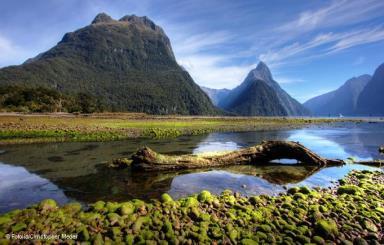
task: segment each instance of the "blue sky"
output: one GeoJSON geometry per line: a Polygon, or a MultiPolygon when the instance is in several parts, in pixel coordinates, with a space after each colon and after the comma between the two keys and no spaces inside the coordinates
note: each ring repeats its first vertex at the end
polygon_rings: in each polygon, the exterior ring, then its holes
{"type": "Polygon", "coordinates": [[[262,60],[270,66],[275,79],[294,97],[302,102],[311,97],[337,88],[348,79],[365,73],[372,74],[377,66],[384,62],[384,0],[339,0],[335,1],[315,0],[275,0],[265,1],[245,0],[241,1],[225,0],[139,0],[1,0],[0,5],[0,67],[18,64],[54,46],[64,34],[89,24],[97,13],[105,12],[117,19],[127,14],[146,15],[162,27],[170,38],[178,62],[186,68],[198,84],[214,88],[232,88],[242,82],[248,72],[257,65],[258,61],[262,60]]]}

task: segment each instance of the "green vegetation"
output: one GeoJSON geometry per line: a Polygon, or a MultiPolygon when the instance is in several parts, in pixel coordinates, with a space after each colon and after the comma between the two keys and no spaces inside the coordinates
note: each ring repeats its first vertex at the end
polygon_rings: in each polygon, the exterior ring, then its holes
{"type": "Polygon", "coordinates": [[[23,210],[15,210],[0,216],[0,243],[9,243],[4,234],[42,233],[48,231],[52,234],[77,234],[77,241],[90,242],[94,244],[101,244],[105,242],[135,244],[210,244],[214,243],[251,244],[293,244],[297,243],[328,244],[334,242],[338,244],[383,244],[384,192],[384,177],[382,172],[352,171],[343,181],[344,185],[330,189],[315,190],[304,187],[291,189],[285,194],[273,197],[264,195],[245,197],[227,190],[217,197],[207,191],[188,197],[175,200],[167,194],[163,194],[160,199],[147,202],[135,199],[127,202],[120,203],[99,201],[85,208],[76,203],[70,203],[59,208],[53,200],[47,200],[23,210]],[[359,192],[339,191],[352,186],[359,187],[359,192]]]}
{"type": "Polygon", "coordinates": [[[78,30],[65,34],[63,38],[57,45],[38,56],[21,65],[7,67],[0,69],[0,87],[10,85],[44,87],[68,93],[86,93],[98,98],[102,98],[106,111],[121,112],[143,112],[155,114],[212,115],[218,114],[208,97],[193,80],[187,72],[177,64],[168,38],[161,28],[145,17],[137,17],[127,16],[120,21],[99,21],[78,30]]]}
{"type": "Polygon", "coordinates": [[[252,117],[248,118],[240,117],[202,117],[152,116],[144,114],[124,113],[96,113],[92,114],[77,115],[69,114],[49,114],[45,115],[39,114],[32,115],[0,114],[0,144],[50,142],[73,141],[99,141],[118,140],[141,137],[154,138],[168,138],[177,137],[183,135],[197,135],[206,134],[212,132],[231,132],[282,129],[283,128],[294,128],[317,124],[347,121],[359,122],[359,120],[337,119],[323,119],[309,118],[305,119],[295,118],[282,118],[252,117]]]}
{"type": "Polygon", "coordinates": [[[32,112],[65,112],[90,113],[103,111],[104,107],[103,103],[92,96],[86,93],[81,92],[75,95],[63,94],[56,90],[43,87],[27,87],[20,85],[15,86],[4,86],[0,87],[0,111],[32,112]]]}

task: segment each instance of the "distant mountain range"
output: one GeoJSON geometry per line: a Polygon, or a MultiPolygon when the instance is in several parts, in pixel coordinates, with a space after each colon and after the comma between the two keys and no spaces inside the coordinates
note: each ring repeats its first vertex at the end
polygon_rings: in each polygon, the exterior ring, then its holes
{"type": "Polygon", "coordinates": [[[255,69],[251,70],[243,82],[237,87],[232,90],[215,90],[204,88],[203,89],[210,97],[214,104],[215,104],[220,108],[236,115],[247,116],[304,116],[309,115],[309,111],[282,89],[279,85],[273,78],[269,69],[265,63],[260,62],[255,69]]]}
{"type": "Polygon", "coordinates": [[[210,115],[215,114],[219,111],[214,107],[209,98],[193,80],[190,75],[177,64],[168,38],[162,29],[146,17],[138,17],[134,15],[126,15],[118,21],[103,13],[96,16],[91,24],[76,31],[65,34],[61,41],[51,49],[28,60],[24,64],[0,69],[0,86],[12,85],[34,87],[44,87],[66,93],[74,93],[83,92],[103,100],[107,111],[121,111],[144,112],[154,114],[184,114],[197,115],[201,114],[210,115]]]}
{"type": "Polygon", "coordinates": [[[372,78],[369,82],[365,87],[359,96],[357,103],[356,113],[360,115],[369,116],[384,116],[384,62],[376,70],[372,78]]]}
{"type": "Polygon", "coordinates": [[[305,102],[304,105],[311,110],[314,115],[322,116],[326,116],[331,115],[333,116],[341,114],[346,116],[350,116],[355,115],[357,103],[358,98],[361,92],[370,80],[372,76],[368,75],[363,75],[358,77],[354,77],[345,82],[341,87],[336,90],[327,93],[313,98],[305,102]]]}
{"type": "Polygon", "coordinates": [[[339,88],[335,90],[308,100],[304,104],[314,115],[321,116],[337,116],[341,115],[348,116],[384,116],[384,110],[383,106],[384,100],[383,93],[384,95],[384,64],[381,64],[376,70],[373,76],[367,75],[363,75],[349,79],[339,88]]]}
{"type": "Polygon", "coordinates": [[[219,102],[227,96],[231,90],[227,89],[214,89],[201,86],[202,90],[208,95],[212,102],[215,106],[218,106],[219,102]]]}

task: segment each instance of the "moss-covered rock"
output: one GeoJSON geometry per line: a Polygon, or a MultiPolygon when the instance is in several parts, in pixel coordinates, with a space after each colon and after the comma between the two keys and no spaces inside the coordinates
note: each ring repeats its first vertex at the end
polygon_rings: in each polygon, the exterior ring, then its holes
{"type": "Polygon", "coordinates": [[[333,238],[339,234],[338,228],[336,222],[333,220],[327,220],[321,219],[323,220],[319,220],[316,224],[316,232],[323,237],[328,238],[333,238]]]}
{"type": "Polygon", "coordinates": [[[163,195],[162,193],[160,200],[162,201],[160,202],[167,203],[173,202],[173,199],[169,194],[165,193],[163,195]]]}
{"type": "Polygon", "coordinates": [[[47,211],[52,210],[57,208],[57,204],[55,200],[51,199],[45,199],[47,200],[43,200],[39,205],[39,208],[44,211],[47,211]]]}
{"type": "Polygon", "coordinates": [[[203,190],[198,196],[198,200],[201,202],[211,202],[212,200],[212,196],[210,192],[206,190],[203,190]]]}
{"type": "Polygon", "coordinates": [[[359,186],[351,185],[343,185],[338,188],[337,193],[341,195],[342,194],[353,194],[351,195],[360,194],[362,192],[361,188],[357,187],[359,186]]]}

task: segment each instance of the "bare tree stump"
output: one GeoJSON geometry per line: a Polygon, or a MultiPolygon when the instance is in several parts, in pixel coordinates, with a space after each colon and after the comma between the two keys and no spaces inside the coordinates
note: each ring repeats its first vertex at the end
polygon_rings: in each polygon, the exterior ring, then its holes
{"type": "Polygon", "coordinates": [[[287,141],[266,141],[261,144],[251,147],[217,155],[191,155],[171,156],[160,154],[147,147],[145,147],[137,151],[132,157],[132,168],[147,171],[175,170],[225,166],[232,165],[257,164],[270,162],[274,160],[283,159],[294,159],[303,164],[313,165],[321,167],[342,165],[345,163],[341,160],[331,160],[323,158],[319,156],[302,145],[297,142],[287,141]]]}

